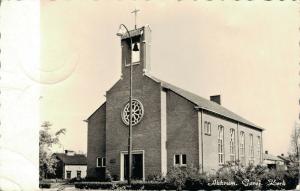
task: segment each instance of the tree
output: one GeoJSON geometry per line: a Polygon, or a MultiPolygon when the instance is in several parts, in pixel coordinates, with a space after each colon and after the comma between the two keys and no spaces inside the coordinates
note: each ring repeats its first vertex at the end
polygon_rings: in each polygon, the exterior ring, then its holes
{"type": "Polygon", "coordinates": [[[291,149],[289,153],[289,157],[292,162],[298,162],[299,156],[299,152],[300,146],[299,142],[300,136],[300,127],[298,123],[295,123],[294,128],[291,135],[291,149]]]}
{"type": "Polygon", "coordinates": [[[66,130],[64,128],[57,131],[54,135],[50,133],[50,128],[52,125],[50,122],[46,121],[41,125],[41,128],[39,132],[39,174],[40,178],[46,178],[47,173],[48,174],[55,174],[55,169],[57,160],[56,159],[52,154],[51,149],[53,145],[60,144],[59,138],[61,134],[65,134],[66,130]]]}

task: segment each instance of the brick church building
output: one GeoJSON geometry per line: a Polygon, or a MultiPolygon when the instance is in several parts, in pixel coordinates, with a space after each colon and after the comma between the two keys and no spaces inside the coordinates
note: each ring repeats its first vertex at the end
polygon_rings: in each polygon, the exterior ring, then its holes
{"type": "Polygon", "coordinates": [[[130,37],[125,33],[121,37],[122,60],[121,64],[122,72],[121,78],[106,93],[106,101],[86,120],[88,124],[87,177],[103,177],[106,168],[114,178],[121,180],[126,180],[128,155],[127,151],[128,147],[129,93],[130,62],[133,64],[133,125],[132,178],[145,180],[148,176],[158,174],[166,174],[168,170],[174,166],[181,166],[192,165],[203,171],[210,172],[215,171],[228,161],[240,161],[241,165],[256,164],[261,163],[263,147],[262,142],[262,128],[221,106],[221,96],[213,96],[208,100],[178,87],[153,77],[150,72],[150,60],[151,30],[149,25],[130,31],[133,43],[140,49],[136,52],[130,49],[130,37]]]}

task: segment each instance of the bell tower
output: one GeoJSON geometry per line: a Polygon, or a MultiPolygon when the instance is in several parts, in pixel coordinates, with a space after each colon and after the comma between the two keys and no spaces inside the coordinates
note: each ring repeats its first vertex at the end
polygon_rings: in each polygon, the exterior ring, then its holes
{"type": "Polygon", "coordinates": [[[151,36],[151,30],[149,25],[148,25],[132,30],[129,31],[129,34],[127,31],[120,33],[116,34],[121,37],[121,47],[122,55],[121,64],[122,78],[126,78],[129,77],[130,68],[130,64],[132,64],[133,68],[133,74],[136,75],[142,75],[146,74],[150,72],[150,58],[151,36]]]}

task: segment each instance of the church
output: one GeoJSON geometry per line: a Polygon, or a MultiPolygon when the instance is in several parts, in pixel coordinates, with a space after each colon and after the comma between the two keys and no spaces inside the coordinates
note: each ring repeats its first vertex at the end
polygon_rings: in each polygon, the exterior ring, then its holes
{"type": "Polygon", "coordinates": [[[183,89],[154,77],[151,73],[150,68],[151,28],[147,25],[123,34],[120,38],[122,55],[121,64],[121,77],[106,93],[106,101],[93,113],[86,120],[88,128],[87,161],[87,177],[103,177],[107,169],[115,179],[123,181],[127,178],[128,158],[128,138],[130,82],[130,65],[132,65],[132,179],[146,180],[149,176],[158,174],[165,175],[173,166],[193,166],[198,168],[203,172],[214,172],[229,161],[239,161],[240,165],[258,164],[262,162],[263,141],[262,136],[263,128],[230,111],[221,105],[221,95],[214,95],[208,100],[183,89]]]}

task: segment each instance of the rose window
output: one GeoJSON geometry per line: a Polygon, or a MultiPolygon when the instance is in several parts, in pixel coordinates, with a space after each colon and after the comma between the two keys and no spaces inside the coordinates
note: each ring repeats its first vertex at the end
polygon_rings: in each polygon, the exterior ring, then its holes
{"type": "MultiPolygon", "coordinates": [[[[135,99],[132,99],[132,124],[133,126],[139,123],[141,120],[144,114],[144,109],[142,104],[139,100],[135,99]]],[[[129,125],[130,107],[130,103],[128,102],[125,106],[122,112],[122,118],[123,122],[127,125],[129,125]]]]}

